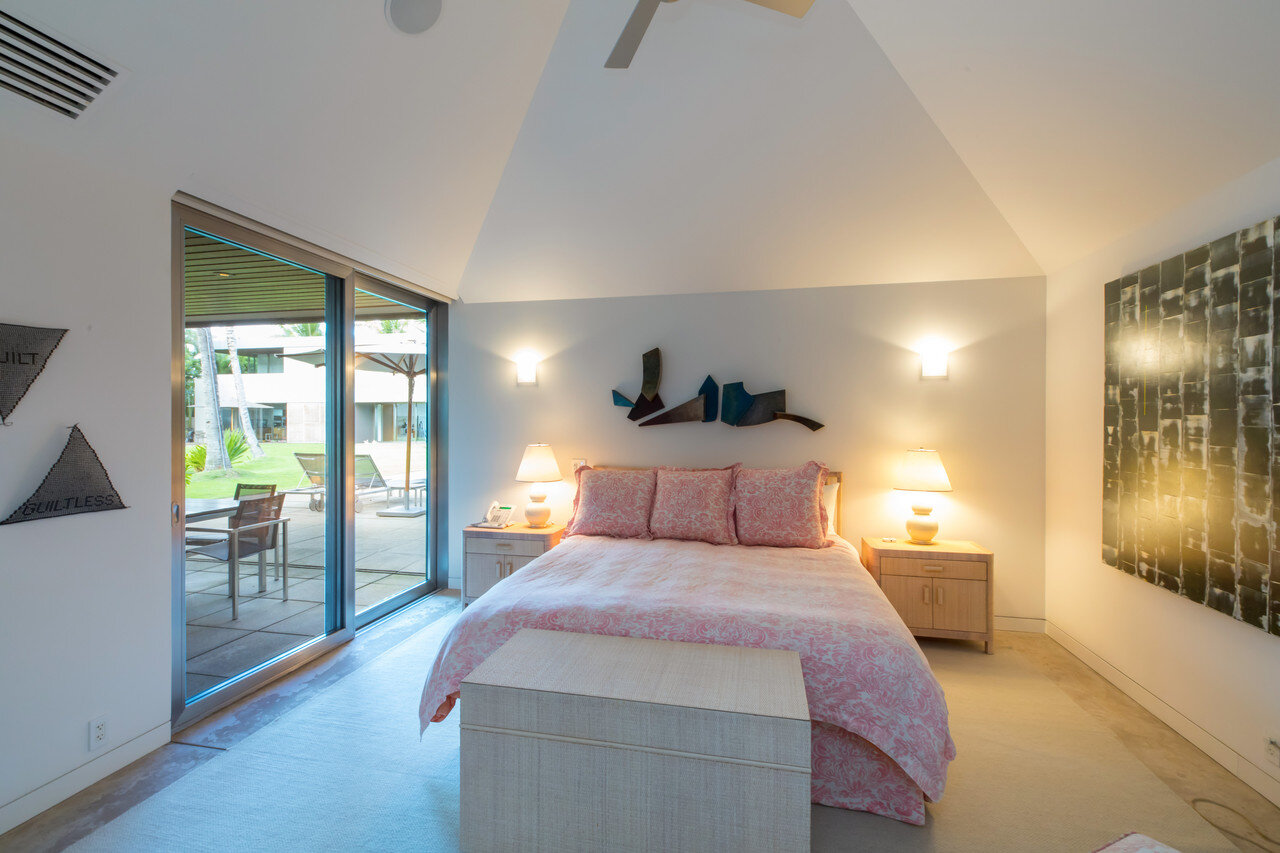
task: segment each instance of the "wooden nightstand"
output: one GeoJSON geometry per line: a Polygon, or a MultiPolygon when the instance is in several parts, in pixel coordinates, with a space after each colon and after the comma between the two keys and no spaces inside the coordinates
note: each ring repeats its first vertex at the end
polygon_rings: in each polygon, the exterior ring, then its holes
{"type": "Polygon", "coordinates": [[[905,541],[884,542],[881,538],[862,538],[861,559],[914,636],[977,640],[984,641],[987,654],[994,654],[993,606],[994,554],[972,542],[940,540],[930,545],[915,545],[905,541]]]}
{"type": "Polygon", "coordinates": [[[469,604],[497,583],[558,544],[563,534],[564,524],[553,524],[543,528],[532,528],[526,525],[515,525],[502,529],[464,527],[464,545],[465,555],[462,590],[463,604],[469,604]]]}

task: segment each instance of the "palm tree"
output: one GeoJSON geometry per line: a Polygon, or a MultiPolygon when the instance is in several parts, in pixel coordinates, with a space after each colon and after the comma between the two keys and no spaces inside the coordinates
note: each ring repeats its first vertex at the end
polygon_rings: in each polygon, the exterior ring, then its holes
{"type": "Polygon", "coordinates": [[[227,470],[231,468],[225,447],[217,384],[217,378],[211,332],[208,327],[201,327],[196,334],[201,370],[196,382],[196,399],[204,410],[204,421],[202,425],[206,450],[205,470],[227,470]]]}
{"type": "Polygon", "coordinates": [[[248,403],[244,389],[242,371],[238,349],[235,326],[226,326],[225,330],[226,342],[234,388],[236,393],[240,424],[250,449],[250,454],[253,459],[261,458],[266,455],[260,446],[249,414],[248,403]]]}

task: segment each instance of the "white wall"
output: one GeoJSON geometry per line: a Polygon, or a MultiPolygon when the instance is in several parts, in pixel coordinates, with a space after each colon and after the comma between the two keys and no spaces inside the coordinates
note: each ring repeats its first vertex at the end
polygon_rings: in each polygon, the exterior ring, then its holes
{"type": "MultiPolygon", "coordinates": [[[[997,552],[995,611],[1004,626],[1037,629],[1043,616],[1043,279],[1027,279],[519,303],[456,304],[450,308],[450,446],[451,584],[460,582],[461,527],[479,518],[491,499],[523,505],[529,488],[512,480],[526,443],[550,442],[566,475],[575,456],[597,464],[790,465],[817,458],[845,473],[844,535],[856,542],[860,536],[903,535],[905,496],[888,489],[902,451],[920,445],[939,448],[956,490],[938,502],[943,537],[975,539],[997,552]],[[828,424],[816,434],[789,422],[742,428],[700,423],[639,428],[610,400],[614,387],[633,398],[640,386],[641,353],[655,345],[664,352],[661,396],[670,406],[691,398],[708,372],[719,382],[745,381],[748,391],[788,390],[788,409],[828,424]],[[947,337],[957,346],[946,381],[919,379],[919,360],[908,348],[926,334],[947,337]],[[544,354],[537,387],[516,387],[512,354],[528,346],[544,354]]],[[[569,482],[552,485],[553,520],[567,521],[573,487],[569,482]]]]}
{"type": "Polygon", "coordinates": [[[739,0],[705,0],[660,5],[629,70],[608,72],[600,67],[636,5],[634,0],[577,0],[570,5],[467,265],[458,293],[471,302],[711,292],[1042,275],[1040,267],[845,0],[818,0],[801,20],[739,0]]]}
{"type": "Polygon", "coordinates": [[[1046,550],[1048,616],[1051,633],[1152,710],[1270,798],[1280,803],[1280,770],[1265,761],[1264,735],[1280,737],[1280,640],[1104,565],[1101,558],[1103,286],[1106,282],[1280,212],[1280,163],[1279,159],[1047,279],[1047,505],[1046,550]]]}
{"type": "Polygon", "coordinates": [[[169,459],[169,190],[120,181],[70,160],[0,137],[0,307],[0,322],[69,328],[67,335],[0,435],[0,515],[6,515],[33,492],[62,449],[72,424],[78,423],[98,453],[129,509],[0,526],[0,832],[169,740],[170,683],[169,459]],[[109,744],[91,755],[87,748],[87,721],[107,715],[109,744]]]}
{"type": "Polygon", "coordinates": [[[447,295],[453,294],[550,51],[568,0],[515,3],[493,0],[448,3],[437,25],[419,37],[406,37],[387,26],[381,2],[326,3],[321,15],[314,0],[220,3],[161,0],[5,0],[5,11],[49,28],[125,71],[75,123],[7,92],[0,100],[0,126],[41,145],[151,181],[163,175],[169,196],[176,188],[447,295]]]}

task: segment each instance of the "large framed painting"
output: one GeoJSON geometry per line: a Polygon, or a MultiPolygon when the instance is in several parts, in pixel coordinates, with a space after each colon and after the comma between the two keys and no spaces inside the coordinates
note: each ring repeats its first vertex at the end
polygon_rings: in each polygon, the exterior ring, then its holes
{"type": "Polygon", "coordinates": [[[1105,372],[1102,552],[1106,564],[1271,633],[1280,636],[1280,458],[1280,336],[1280,289],[1276,288],[1278,217],[1210,242],[1105,285],[1105,372]]]}

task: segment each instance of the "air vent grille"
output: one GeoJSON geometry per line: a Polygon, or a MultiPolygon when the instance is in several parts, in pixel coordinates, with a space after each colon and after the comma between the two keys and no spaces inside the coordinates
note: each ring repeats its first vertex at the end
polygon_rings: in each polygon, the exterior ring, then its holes
{"type": "Polygon", "coordinates": [[[50,35],[0,10],[0,86],[70,118],[77,118],[117,75],[117,71],[87,55],[64,40],[50,35]]]}

